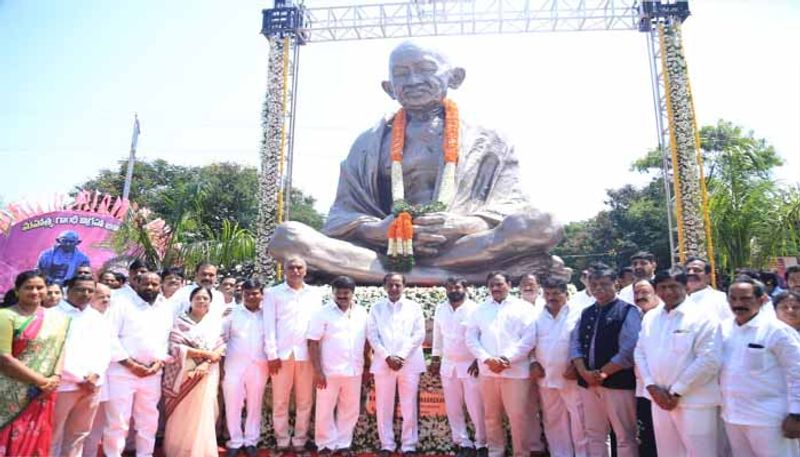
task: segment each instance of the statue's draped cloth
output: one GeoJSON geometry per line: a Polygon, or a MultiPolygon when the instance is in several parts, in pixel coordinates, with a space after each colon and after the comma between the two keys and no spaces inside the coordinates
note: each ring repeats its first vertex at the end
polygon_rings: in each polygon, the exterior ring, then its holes
{"type": "MultiPolygon", "coordinates": [[[[446,203],[446,211],[454,214],[479,216],[489,223],[491,229],[511,214],[530,211],[529,201],[519,187],[519,165],[512,146],[496,132],[468,124],[461,119],[460,124],[459,158],[456,169],[454,200],[446,203]]],[[[383,140],[389,142],[392,117],[381,120],[375,127],[361,134],[354,143],[346,159],[341,163],[339,183],[335,201],[329,212],[323,233],[331,237],[351,241],[358,226],[366,222],[378,222],[391,213],[391,183],[380,179],[380,167],[389,157],[381,158],[383,140]]],[[[441,156],[434,195],[438,195],[444,161],[441,156]]],[[[371,246],[377,249],[385,249],[385,246],[371,246]]]]}

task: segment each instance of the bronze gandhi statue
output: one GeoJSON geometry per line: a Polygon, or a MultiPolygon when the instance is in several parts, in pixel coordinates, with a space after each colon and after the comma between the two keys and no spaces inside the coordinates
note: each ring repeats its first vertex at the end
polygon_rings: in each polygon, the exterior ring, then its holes
{"type": "Polygon", "coordinates": [[[448,276],[463,275],[471,281],[482,282],[489,270],[500,269],[515,277],[530,272],[555,275],[567,279],[570,273],[559,259],[547,254],[563,237],[562,227],[548,214],[534,210],[520,187],[519,165],[512,146],[496,131],[470,124],[459,116],[447,123],[447,90],[459,88],[465,77],[465,69],[452,66],[441,53],[407,41],[394,49],[389,62],[389,80],[382,83],[383,90],[401,105],[403,113],[383,120],[359,136],[341,166],[337,194],[321,233],[301,223],[288,221],[278,227],[269,245],[271,255],[280,260],[296,255],[306,259],[309,270],[333,275],[346,274],[363,283],[379,283],[390,268],[387,264],[388,231],[397,214],[393,209],[400,195],[404,204],[416,207],[427,205],[435,212],[415,215],[412,222],[414,267],[406,274],[409,283],[421,285],[441,284],[448,276]],[[458,154],[455,159],[446,157],[447,134],[458,140],[451,154],[458,154]],[[402,130],[393,138],[392,132],[399,126],[402,130]]]}

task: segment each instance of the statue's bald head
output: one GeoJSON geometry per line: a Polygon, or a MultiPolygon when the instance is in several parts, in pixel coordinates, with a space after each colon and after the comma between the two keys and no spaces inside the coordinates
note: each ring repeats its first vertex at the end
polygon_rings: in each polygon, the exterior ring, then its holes
{"type": "Polygon", "coordinates": [[[383,82],[382,86],[388,95],[399,102],[404,108],[412,110],[426,109],[441,103],[446,96],[447,89],[456,89],[463,81],[465,74],[464,69],[452,66],[449,60],[443,53],[429,46],[424,46],[414,42],[406,41],[397,46],[392,52],[389,61],[389,80],[383,82]]]}

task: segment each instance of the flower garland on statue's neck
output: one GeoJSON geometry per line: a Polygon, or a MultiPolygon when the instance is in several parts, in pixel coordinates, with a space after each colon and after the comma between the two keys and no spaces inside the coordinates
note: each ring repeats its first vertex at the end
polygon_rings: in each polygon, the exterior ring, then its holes
{"type": "Polygon", "coordinates": [[[392,211],[397,218],[389,225],[387,254],[389,259],[389,268],[394,271],[410,271],[414,266],[413,243],[413,217],[429,213],[443,211],[454,197],[455,181],[455,168],[458,160],[459,144],[459,115],[457,106],[452,100],[446,99],[443,102],[445,112],[444,120],[443,150],[445,163],[440,186],[435,201],[426,205],[410,205],[404,198],[404,188],[402,162],[404,148],[406,124],[406,112],[402,107],[394,117],[391,135],[391,184],[393,205],[392,211]]]}

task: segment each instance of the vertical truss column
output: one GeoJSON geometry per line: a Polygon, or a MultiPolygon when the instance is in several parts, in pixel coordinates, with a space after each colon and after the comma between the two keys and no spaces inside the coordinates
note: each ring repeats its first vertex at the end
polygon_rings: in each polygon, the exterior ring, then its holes
{"type": "Polygon", "coordinates": [[[269,281],[281,279],[281,268],[269,254],[268,249],[271,238],[277,226],[288,219],[293,151],[294,118],[299,55],[299,45],[304,44],[299,28],[302,24],[303,9],[283,0],[275,0],[275,8],[263,11],[262,33],[266,36],[269,46],[266,96],[262,111],[262,135],[260,151],[261,167],[259,178],[259,209],[256,245],[257,253],[256,273],[262,278],[269,281]]]}

